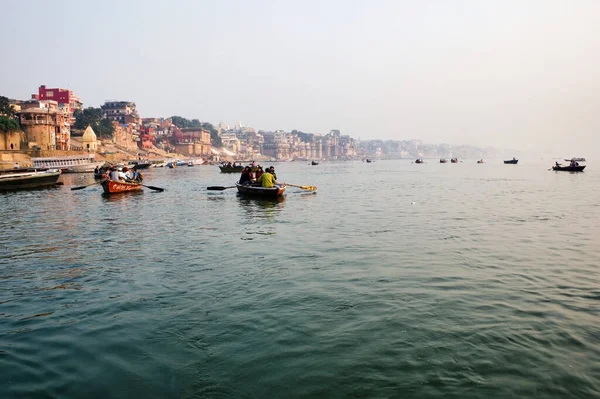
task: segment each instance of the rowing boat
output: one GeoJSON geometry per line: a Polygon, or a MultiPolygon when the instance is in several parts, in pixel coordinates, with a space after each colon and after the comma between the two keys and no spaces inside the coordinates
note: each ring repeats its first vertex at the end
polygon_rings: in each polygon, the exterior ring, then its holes
{"type": "Polygon", "coordinates": [[[240,194],[266,198],[276,198],[284,195],[286,187],[285,185],[276,186],[272,188],[266,188],[259,186],[249,185],[245,185],[236,183],[236,185],[240,194]]]}
{"type": "Polygon", "coordinates": [[[101,184],[105,194],[113,194],[120,193],[137,191],[141,191],[143,187],[141,183],[132,183],[120,181],[108,180],[104,180],[101,184]]]}
{"type": "Polygon", "coordinates": [[[504,164],[517,164],[518,162],[518,160],[517,159],[513,159],[511,160],[503,160],[504,164]]]}
{"type": "Polygon", "coordinates": [[[585,169],[586,165],[581,165],[579,166],[554,166],[551,168],[555,171],[560,171],[577,172],[581,172],[585,169]]]}
{"type": "MultiPolygon", "coordinates": [[[[219,166],[221,172],[224,173],[241,173],[241,172],[244,168],[243,166],[235,167],[231,167],[219,166]]],[[[254,172],[258,171],[258,167],[252,167],[252,172],[254,172]]]]}

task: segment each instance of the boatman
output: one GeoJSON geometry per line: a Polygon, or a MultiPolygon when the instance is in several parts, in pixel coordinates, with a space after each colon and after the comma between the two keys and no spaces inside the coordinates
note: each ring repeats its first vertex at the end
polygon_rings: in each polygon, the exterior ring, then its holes
{"type": "Polygon", "coordinates": [[[278,184],[274,175],[274,168],[270,167],[261,175],[260,180],[261,186],[265,188],[272,188],[277,184],[278,184]]]}

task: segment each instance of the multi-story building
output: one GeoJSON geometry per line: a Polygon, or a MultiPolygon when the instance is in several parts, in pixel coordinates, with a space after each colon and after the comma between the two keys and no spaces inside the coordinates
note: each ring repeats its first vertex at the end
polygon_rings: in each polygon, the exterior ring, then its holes
{"type": "Polygon", "coordinates": [[[57,102],[59,110],[67,115],[67,121],[69,125],[75,122],[74,114],[75,110],[83,110],[83,104],[79,97],[75,95],[73,91],[67,89],[57,88],[48,88],[44,85],[41,85],[38,90],[38,94],[33,94],[32,99],[41,101],[45,101],[49,100],[57,102]]]}
{"type": "Polygon", "coordinates": [[[66,118],[66,114],[54,107],[31,107],[23,109],[16,114],[19,116],[22,128],[25,133],[28,142],[30,146],[36,146],[44,150],[68,150],[70,146],[70,132],[66,118]]]}
{"type": "Polygon", "coordinates": [[[137,113],[136,106],[135,102],[121,101],[106,101],[101,107],[103,114],[103,118],[106,118],[112,121],[115,121],[121,124],[126,124],[133,123],[140,124],[140,119],[137,113]]]}

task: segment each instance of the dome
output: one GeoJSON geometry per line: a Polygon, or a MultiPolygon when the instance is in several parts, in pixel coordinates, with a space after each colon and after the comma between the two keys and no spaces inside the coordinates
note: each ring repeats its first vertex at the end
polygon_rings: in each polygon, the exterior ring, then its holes
{"type": "Polygon", "coordinates": [[[96,134],[95,133],[89,124],[82,137],[82,140],[85,142],[93,142],[97,140],[96,134]]]}

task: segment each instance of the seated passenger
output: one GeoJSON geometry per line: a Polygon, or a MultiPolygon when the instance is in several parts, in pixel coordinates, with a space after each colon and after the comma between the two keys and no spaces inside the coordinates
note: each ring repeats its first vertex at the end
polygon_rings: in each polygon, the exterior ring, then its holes
{"type": "Polygon", "coordinates": [[[243,169],[239,180],[239,184],[249,184],[252,182],[251,173],[251,168],[248,166],[243,169]]]}
{"type": "Polygon", "coordinates": [[[278,184],[275,177],[272,173],[273,169],[269,168],[261,175],[260,180],[261,186],[265,188],[272,188],[277,184],[278,184]]]}

